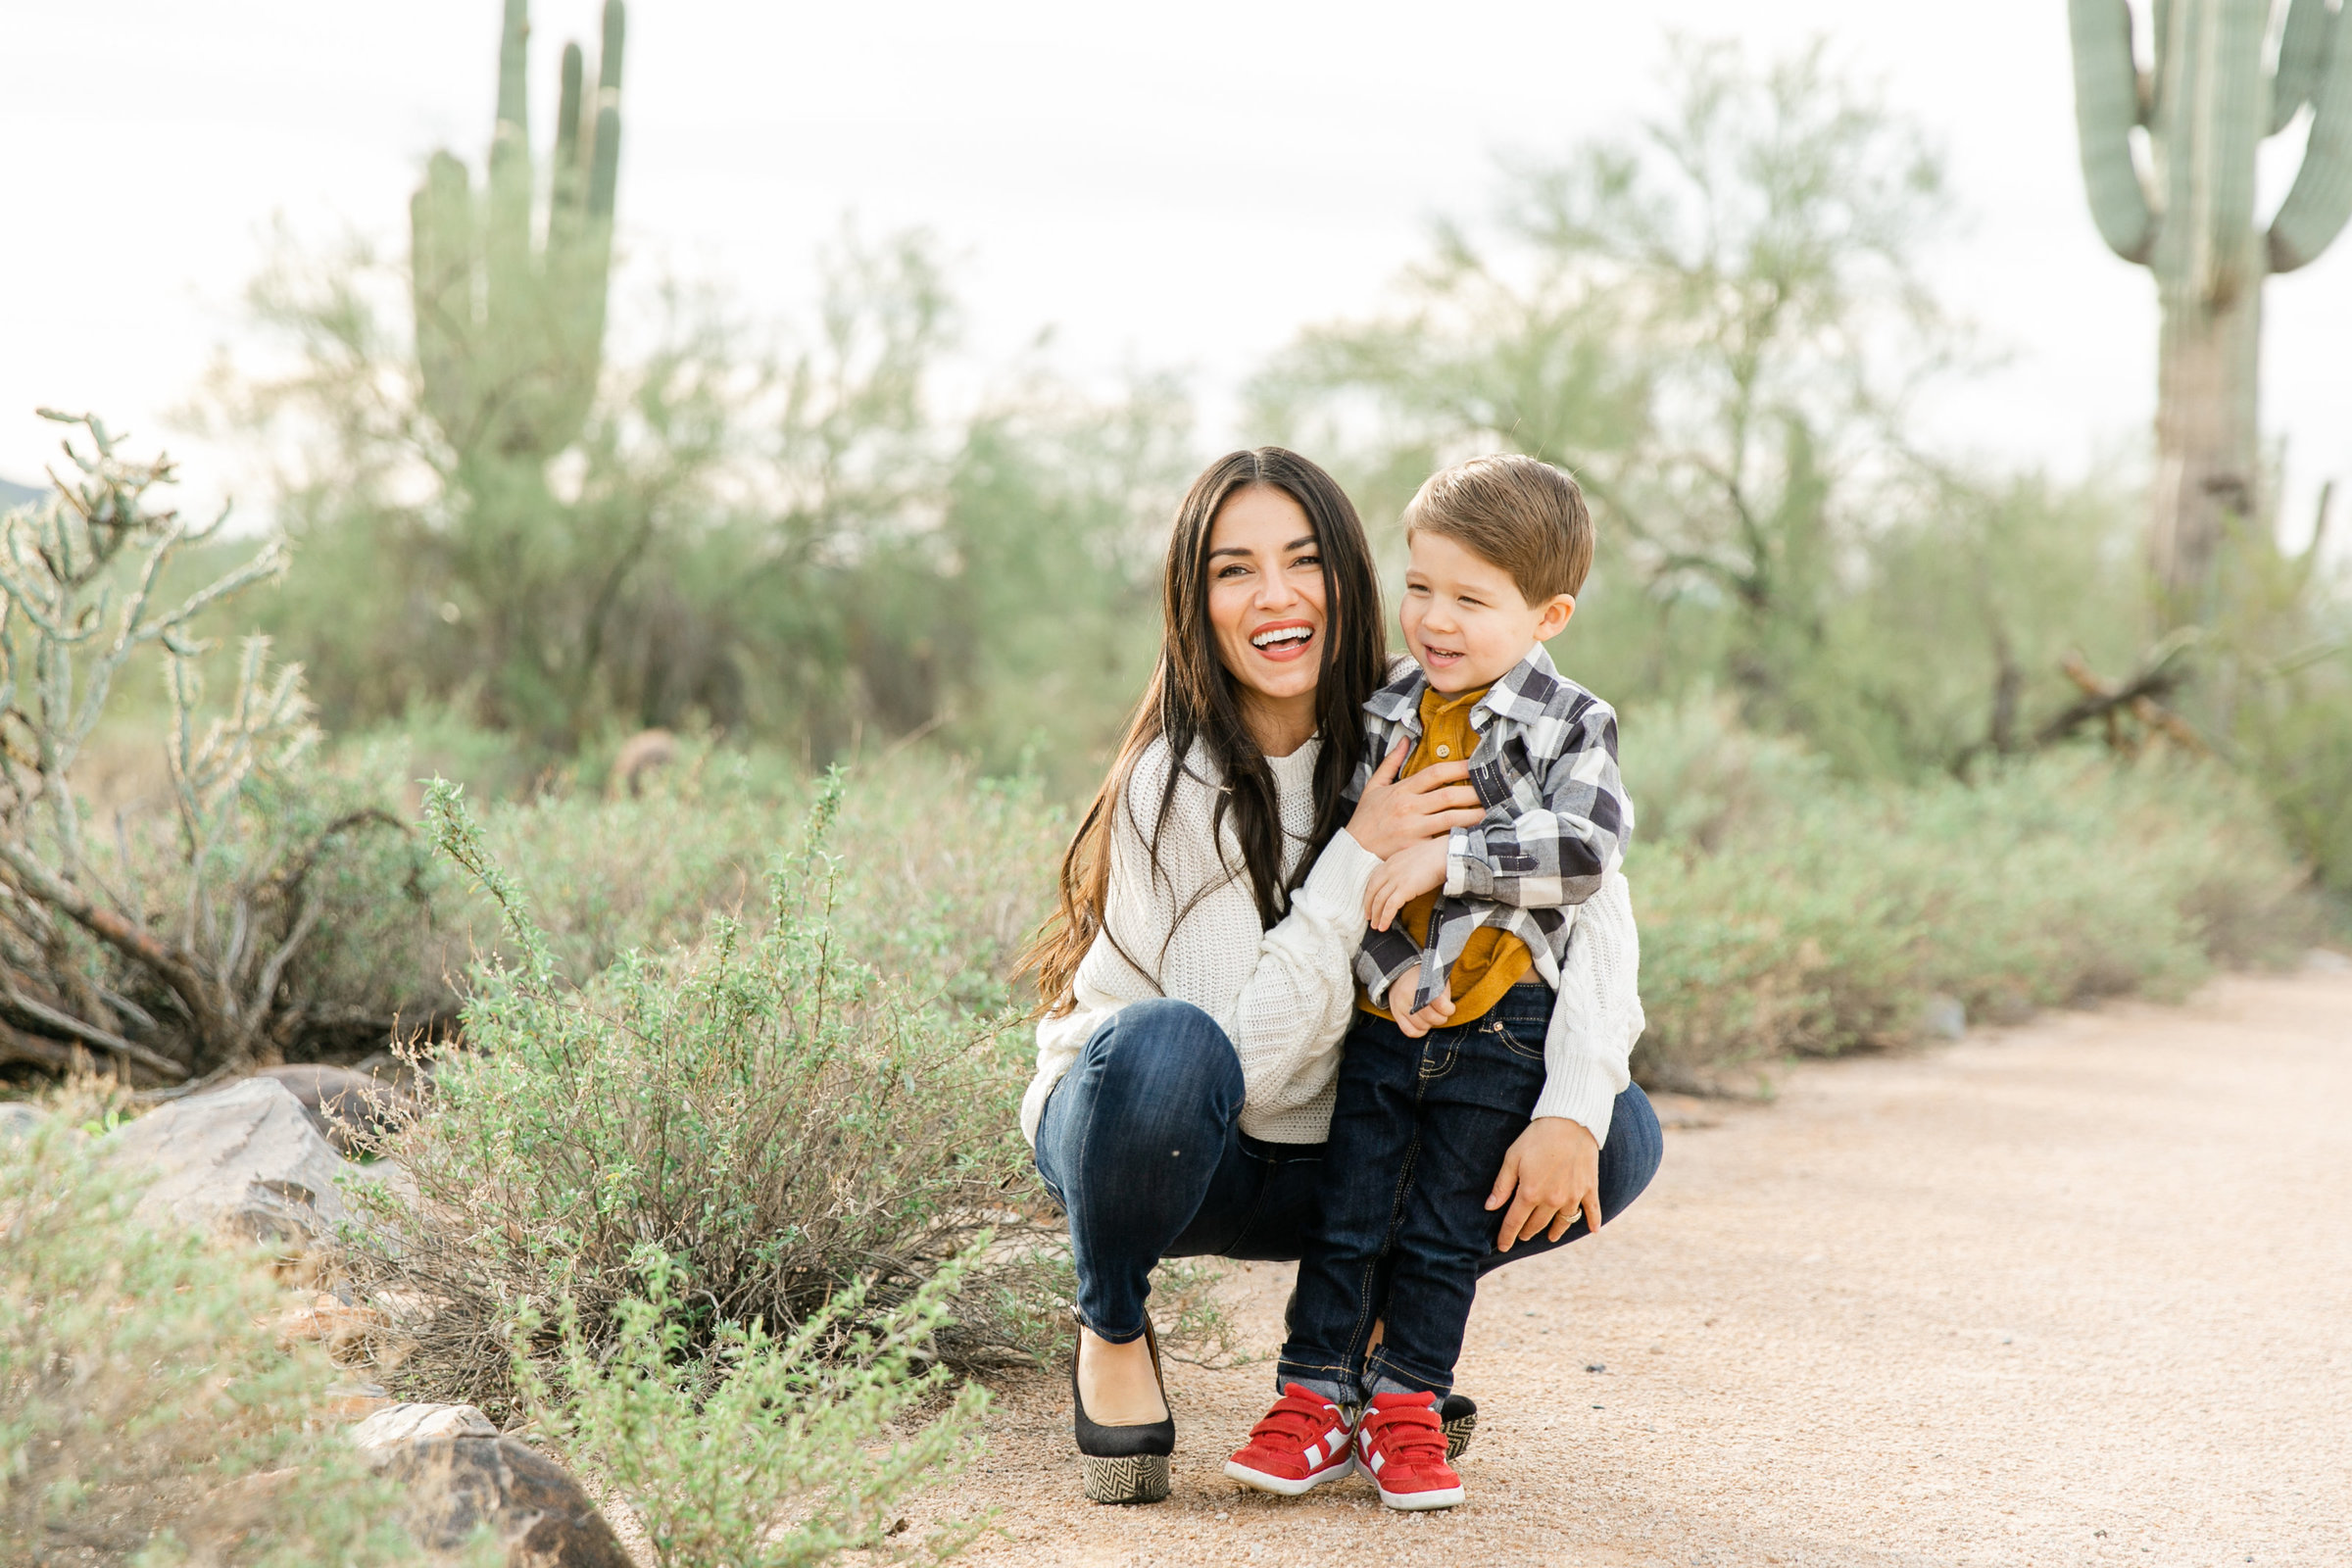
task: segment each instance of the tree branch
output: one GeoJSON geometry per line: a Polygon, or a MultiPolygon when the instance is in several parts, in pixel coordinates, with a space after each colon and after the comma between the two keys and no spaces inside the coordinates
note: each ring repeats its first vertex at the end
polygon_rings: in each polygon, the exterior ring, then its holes
{"type": "Polygon", "coordinates": [[[306,899],[294,925],[285,940],[266,963],[252,998],[251,1017],[257,1021],[267,1015],[284,968],[319,919],[320,909],[316,903],[306,899]]]}
{"type": "Polygon", "coordinates": [[[82,928],[158,975],[181,1002],[206,1036],[220,1039],[221,1023],[201,966],[189,956],[165,945],[143,927],[135,925],[118,912],[94,904],[80,889],[59,878],[16,841],[0,836],[0,861],[13,870],[25,892],[68,916],[82,928]]]}
{"type": "Polygon", "coordinates": [[[23,995],[11,982],[0,995],[0,1009],[18,1014],[26,1025],[69,1036],[119,1054],[176,1080],[190,1076],[187,1067],[112,1032],[97,1027],[23,995]]]}
{"type": "MultiPolygon", "coordinates": [[[[2177,635],[2160,644],[2137,672],[2120,683],[2109,683],[2092,670],[2080,653],[2068,655],[2061,668],[2084,695],[2045,722],[2035,734],[2036,746],[2050,746],[2089,722],[2110,720],[2144,701],[2150,703],[2177,688],[2187,677],[2180,660],[2195,639],[2177,635]]],[[[2205,749],[2201,739],[2195,743],[2200,751],[2205,749]]]]}

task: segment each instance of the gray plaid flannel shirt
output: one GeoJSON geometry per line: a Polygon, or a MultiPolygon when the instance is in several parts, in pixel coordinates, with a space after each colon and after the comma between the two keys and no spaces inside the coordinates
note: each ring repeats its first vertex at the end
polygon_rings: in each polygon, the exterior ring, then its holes
{"type": "MultiPolygon", "coordinates": [[[[1494,926],[1520,938],[1532,953],[1549,951],[1555,970],[1564,958],[1572,922],[1568,911],[1597,892],[1608,872],[1620,866],[1635,820],[1617,766],[1617,718],[1611,706],[1558,673],[1543,646],[1538,645],[1473,707],[1468,721],[1478,737],[1469,774],[1487,813],[1481,825],[1452,830],[1446,881],[1429,922],[1427,943],[1417,948],[1399,919],[1385,932],[1368,929],[1354,967],[1368,994],[1384,1006],[1388,987],[1416,960],[1423,967],[1413,1004],[1417,1011],[1438,995],[1474,930],[1494,926]]],[[[1419,667],[1408,662],[1365,704],[1366,746],[1348,798],[1355,800],[1396,740],[1420,741],[1419,704],[1428,685],[1419,667]]]]}

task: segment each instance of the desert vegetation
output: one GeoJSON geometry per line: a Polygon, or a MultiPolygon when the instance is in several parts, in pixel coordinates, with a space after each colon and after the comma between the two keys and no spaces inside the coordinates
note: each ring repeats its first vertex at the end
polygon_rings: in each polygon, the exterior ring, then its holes
{"type": "MultiPolygon", "coordinates": [[[[0,588],[0,1066],[58,1108],[35,1134],[0,1137],[0,1540],[37,1560],[404,1561],[373,1477],[323,1438],[336,1378],[476,1407],[555,1447],[637,1519],[660,1562],[796,1563],[955,1549],[969,1529],[903,1542],[896,1504],[974,1451],[985,1378],[1063,1348],[1067,1266],[1014,1120],[1031,1054],[1015,954],[1048,906],[1054,858],[1152,656],[1158,530],[1200,451],[1181,383],[1143,376],[1110,397],[1022,364],[942,412],[958,308],[935,238],[844,229],[806,325],[764,352],[723,300],[611,298],[624,26],[611,3],[597,64],[565,54],[552,160],[533,163],[521,73],[526,8],[511,0],[487,175],[436,156],[413,204],[408,257],[285,254],[250,301],[289,357],[208,389],[206,416],[282,458],[264,540],[182,520],[159,451],[72,416],[57,488],[7,514],[0,588]],[[261,1065],[371,1061],[415,1086],[416,1110],[363,1140],[401,1180],[352,1189],[353,1221],[314,1268],[359,1316],[336,1366],[258,1331],[289,1264],[157,1236],[77,1133],[261,1065]],[[650,324],[626,362],[606,341],[619,311],[650,324]]],[[[1994,470],[1920,448],[1907,418],[1918,387],[1965,372],[1967,340],[1924,280],[1950,196],[1930,139],[1815,52],[1769,64],[1692,44],[1645,132],[1505,170],[1496,213],[1457,215],[1382,314],[1307,326],[1250,385],[1253,426],[1330,462],[1387,546],[1401,500],[1440,462],[1508,446],[1573,466],[1597,503],[1600,568],[1556,657],[1622,710],[1648,1025],[1634,1069],[1651,1087],[1752,1094],[1788,1054],[1836,1054],[2119,994],[2178,997],[2216,967],[2278,961],[2342,929],[2352,868],[2352,603],[2315,537],[2289,554],[2261,482],[2146,565],[2146,499],[2128,483],[1994,470]]],[[[1218,1331],[1189,1275],[1167,1282],[1196,1348],[1218,1331]]]]}
{"type": "Polygon", "coordinates": [[[0,1501],[0,1552],[19,1563],[237,1561],[290,1567],[326,1561],[372,1565],[419,1561],[415,1544],[391,1520],[389,1486],[368,1474],[335,1420],[337,1371],[316,1346],[278,1346],[270,1326],[280,1294],[249,1257],[223,1253],[197,1236],[161,1236],[131,1219],[132,1188],[98,1164],[75,1130],[60,1121],[0,1148],[0,1451],[8,1462],[0,1501]]]}

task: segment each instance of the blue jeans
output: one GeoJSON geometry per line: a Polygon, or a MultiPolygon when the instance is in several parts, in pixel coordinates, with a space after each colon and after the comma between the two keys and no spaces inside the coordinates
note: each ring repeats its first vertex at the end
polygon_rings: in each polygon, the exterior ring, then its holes
{"type": "MultiPolygon", "coordinates": [[[[1214,1255],[1240,1259],[1292,1260],[1301,1257],[1317,1208],[1326,1145],[1268,1144],[1240,1131],[1244,1082],[1231,1042],[1207,1014],[1189,1004],[1157,999],[1129,1004],[1102,1022],[1046,1102],[1036,1139],[1039,1175],[1067,1215],[1078,1281],[1077,1314],[1091,1331],[1115,1344],[1143,1334],[1151,1270],[1165,1257],[1214,1255]]],[[[1603,1219],[1612,1218],[1642,1193],[1658,1166],[1663,1145],[1655,1115],[1638,1086],[1619,1095],[1599,1162],[1603,1219]]],[[[1581,1219],[1556,1244],[1541,1238],[1481,1257],[1478,1272],[1566,1244],[1586,1233],[1581,1219]]]]}
{"type": "Polygon", "coordinates": [[[1478,1277],[1494,1245],[1501,1217],[1484,1206],[1509,1147],[1525,1129],[1545,1078],[1544,1052],[1553,999],[1549,989],[1522,985],[1474,1021],[1410,1039],[1389,1020],[1361,1014],[1348,1037],[1317,1205],[1308,1233],[1277,1384],[1296,1382],[1345,1405],[1378,1393],[1448,1393],[1478,1277]],[[1382,1343],[1367,1346],[1375,1324],[1384,1322],[1382,1343]]]}

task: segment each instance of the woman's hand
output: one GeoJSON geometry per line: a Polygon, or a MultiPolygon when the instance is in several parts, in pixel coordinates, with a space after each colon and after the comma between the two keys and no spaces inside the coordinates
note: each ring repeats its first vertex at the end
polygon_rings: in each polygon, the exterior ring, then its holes
{"type": "Polygon", "coordinates": [[[1534,1119],[1509,1149],[1485,1206],[1490,1212],[1510,1202],[1498,1234],[1496,1250],[1507,1253],[1515,1244],[1547,1230],[1549,1240],[1558,1241],[1582,1213],[1592,1233],[1601,1226],[1597,1178],[1598,1146],[1589,1129],[1564,1117],[1547,1116],[1534,1119]]]}
{"type": "Polygon", "coordinates": [[[1483,819],[1484,810],[1475,789],[1466,784],[1470,766],[1464,759],[1436,763],[1399,782],[1396,775],[1410,749],[1407,742],[1399,739],[1369,781],[1346,828],[1359,846],[1384,860],[1404,848],[1460,827],[1474,826],[1483,819]]]}

